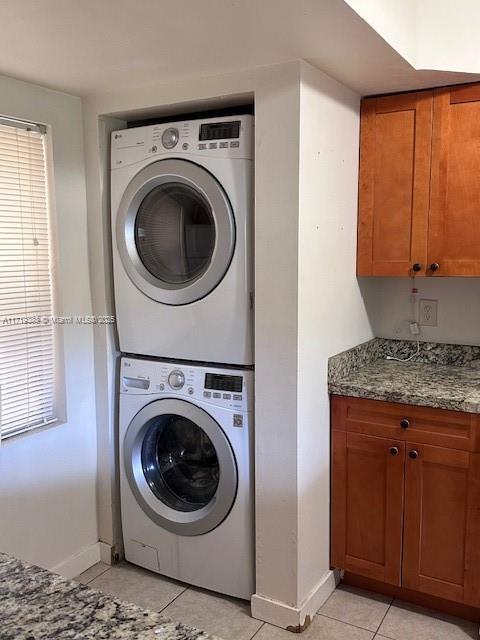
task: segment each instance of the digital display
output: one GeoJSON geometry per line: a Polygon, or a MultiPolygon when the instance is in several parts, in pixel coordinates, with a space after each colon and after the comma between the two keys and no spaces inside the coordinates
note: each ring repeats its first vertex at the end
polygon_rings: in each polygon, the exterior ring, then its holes
{"type": "Polygon", "coordinates": [[[233,376],[210,373],[206,373],[205,378],[205,389],[233,392],[236,393],[241,393],[243,385],[243,376],[233,376]]]}
{"type": "Polygon", "coordinates": [[[241,121],[228,121],[230,122],[225,122],[202,124],[200,127],[199,141],[239,138],[241,121]]]}

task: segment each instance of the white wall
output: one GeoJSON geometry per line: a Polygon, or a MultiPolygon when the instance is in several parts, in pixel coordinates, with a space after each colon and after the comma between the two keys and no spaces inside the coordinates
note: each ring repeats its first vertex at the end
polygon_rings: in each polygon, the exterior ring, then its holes
{"type": "MultiPolygon", "coordinates": [[[[360,16],[390,45],[417,70],[431,70],[478,74],[480,70],[480,61],[478,53],[478,35],[480,27],[480,3],[476,0],[404,0],[344,0],[360,16]]],[[[463,82],[476,79],[458,77],[444,78],[443,83],[463,82]]],[[[433,75],[433,86],[442,84],[441,78],[435,79],[433,75]]]]}
{"type": "MultiPolygon", "coordinates": [[[[476,278],[416,278],[415,285],[418,289],[418,299],[438,299],[438,327],[421,327],[420,339],[434,342],[466,344],[480,344],[480,279],[476,278]]],[[[412,337],[409,331],[411,312],[410,294],[412,283],[409,278],[380,278],[367,277],[359,279],[362,293],[375,336],[388,338],[407,339],[412,337]]]]}
{"type": "Polygon", "coordinates": [[[417,68],[424,69],[446,69],[458,72],[470,72],[479,73],[480,67],[479,46],[478,42],[480,26],[480,3],[476,0],[458,0],[454,2],[450,0],[416,0],[417,42],[417,68]]]}
{"type": "Polygon", "coordinates": [[[359,123],[359,96],[308,64],[302,62],[300,104],[300,193],[298,249],[299,263],[298,286],[298,402],[297,406],[298,478],[298,543],[305,560],[299,567],[299,590],[301,598],[306,598],[329,569],[330,477],[330,420],[327,387],[327,358],[371,338],[372,332],[355,275],[359,123]]]}
{"type": "MultiPolygon", "coordinates": [[[[92,548],[98,541],[95,497],[96,451],[95,399],[93,383],[93,330],[91,326],[67,325],[64,329],[65,382],[66,386],[66,423],[5,440],[0,448],[0,550],[48,568],[56,567],[67,571],[73,556],[77,556],[74,563],[77,568],[91,564],[92,548]]],[[[55,199],[57,218],[59,254],[58,259],[59,315],[76,315],[91,314],[86,224],[86,205],[81,102],[78,98],[0,76],[0,113],[49,124],[52,129],[55,199]]]]}
{"type": "MultiPolygon", "coordinates": [[[[417,0],[345,0],[348,5],[359,15],[402,56],[414,66],[416,61],[417,39],[416,25],[417,21],[417,0]]],[[[431,0],[435,3],[439,0],[431,0]]]]}

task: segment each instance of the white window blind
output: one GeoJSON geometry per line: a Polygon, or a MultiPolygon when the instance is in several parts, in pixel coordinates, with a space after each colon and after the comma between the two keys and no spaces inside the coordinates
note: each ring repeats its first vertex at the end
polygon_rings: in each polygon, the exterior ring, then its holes
{"type": "Polygon", "coordinates": [[[0,394],[0,439],[55,421],[55,341],[51,319],[54,313],[46,152],[45,129],[40,126],[0,118],[0,394]]]}

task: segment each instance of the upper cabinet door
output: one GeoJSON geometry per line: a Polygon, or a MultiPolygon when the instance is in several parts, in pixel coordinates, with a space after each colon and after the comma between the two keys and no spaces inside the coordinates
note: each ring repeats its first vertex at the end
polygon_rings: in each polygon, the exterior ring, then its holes
{"type": "MultiPolygon", "coordinates": [[[[417,275],[424,275],[426,270],[433,98],[433,91],[420,92],[365,99],[362,103],[361,118],[358,248],[357,275],[377,275],[406,276],[412,273],[413,265],[417,265],[417,275]]],[[[480,244],[478,250],[480,256],[480,244]]]]}
{"type": "Polygon", "coordinates": [[[434,123],[432,147],[432,168],[430,213],[428,239],[428,264],[439,265],[435,271],[428,271],[429,275],[442,276],[480,276],[480,84],[443,88],[434,90],[434,123]]]}

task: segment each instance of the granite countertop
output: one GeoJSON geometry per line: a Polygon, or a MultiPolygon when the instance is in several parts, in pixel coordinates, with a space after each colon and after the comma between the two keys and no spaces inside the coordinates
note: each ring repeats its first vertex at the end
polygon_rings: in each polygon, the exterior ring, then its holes
{"type": "Polygon", "coordinates": [[[53,640],[58,639],[91,640],[213,640],[214,637],[194,628],[170,621],[158,613],[144,610],[135,605],[126,603],[50,572],[0,553],[0,640],[53,640]]]}
{"type": "Polygon", "coordinates": [[[386,359],[387,354],[402,358],[407,357],[416,351],[416,345],[411,342],[381,339],[375,339],[330,359],[329,366],[329,392],[334,394],[446,409],[472,413],[480,413],[480,347],[457,345],[441,345],[434,343],[421,343],[420,354],[408,362],[401,362],[386,359]]]}

